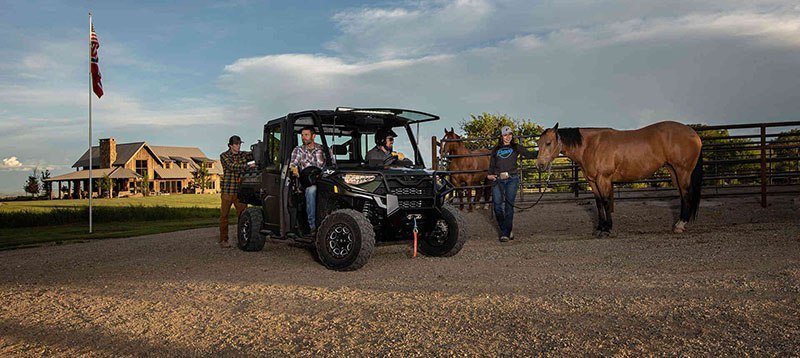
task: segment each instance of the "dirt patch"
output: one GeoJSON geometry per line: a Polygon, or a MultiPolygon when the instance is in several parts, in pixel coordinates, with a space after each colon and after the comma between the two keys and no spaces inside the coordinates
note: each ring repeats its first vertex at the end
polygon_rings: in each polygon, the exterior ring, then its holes
{"type": "Polygon", "coordinates": [[[316,262],[308,250],[279,243],[268,243],[264,251],[253,254],[215,246],[214,228],[174,233],[0,252],[0,356],[150,355],[161,356],[234,355],[455,355],[555,355],[612,354],[639,355],[646,352],[687,355],[800,355],[800,211],[793,209],[793,197],[771,197],[767,208],[760,208],[757,198],[713,199],[702,205],[698,222],[681,236],[668,231],[676,215],[677,201],[618,201],[614,219],[617,237],[600,240],[590,237],[595,218],[592,202],[546,203],[516,216],[515,241],[500,244],[489,211],[466,213],[472,237],[459,255],[451,258],[409,258],[409,246],[382,246],[362,270],[348,273],[329,272],[316,262]]]}

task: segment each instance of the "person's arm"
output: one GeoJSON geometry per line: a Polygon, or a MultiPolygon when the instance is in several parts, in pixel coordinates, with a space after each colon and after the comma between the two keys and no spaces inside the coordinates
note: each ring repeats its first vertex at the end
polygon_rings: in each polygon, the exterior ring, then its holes
{"type": "Polygon", "coordinates": [[[299,168],[299,164],[300,159],[299,152],[300,147],[295,147],[292,152],[290,158],[289,165],[290,167],[299,168]]]}
{"type": "Polygon", "coordinates": [[[233,172],[240,173],[244,171],[247,165],[245,161],[238,160],[230,155],[221,155],[220,160],[223,167],[224,171],[229,172],[233,172]]]}

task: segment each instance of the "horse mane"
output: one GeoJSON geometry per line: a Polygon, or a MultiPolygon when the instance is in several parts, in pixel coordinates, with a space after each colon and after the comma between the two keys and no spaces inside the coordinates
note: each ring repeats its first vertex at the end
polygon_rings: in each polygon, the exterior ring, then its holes
{"type": "Polygon", "coordinates": [[[570,147],[577,147],[582,144],[583,138],[580,132],[580,128],[558,128],[557,133],[559,139],[565,146],[570,147]]]}

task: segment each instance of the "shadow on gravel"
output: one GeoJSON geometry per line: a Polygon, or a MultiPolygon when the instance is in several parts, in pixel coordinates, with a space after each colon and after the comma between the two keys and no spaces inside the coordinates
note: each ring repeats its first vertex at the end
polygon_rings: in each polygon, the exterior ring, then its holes
{"type": "MultiPolygon", "coordinates": [[[[26,345],[32,345],[36,344],[49,347],[54,352],[63,352],[68,349],[77,349],[76,355],[86,354],[90,352],[111,356],[126,354],[154,356],[190,356],[198,354],[187,347],[176,347],[174,343],[168,345],[154,344],[150,340],[123,337],[111,332],[75,328],[75,326],[59,325],[55,326],[35,325],[29,325],[0,318],[0,336],[4,338],[6,345],[14,341],[26,345]]],[[[47,352],[39,352],[34,355],[47,355],[47,352]]]]}

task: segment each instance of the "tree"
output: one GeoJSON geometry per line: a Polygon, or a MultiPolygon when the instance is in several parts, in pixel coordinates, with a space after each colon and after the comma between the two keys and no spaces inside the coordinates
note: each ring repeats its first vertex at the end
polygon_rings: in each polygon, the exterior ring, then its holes
{"type": "Polygon", "coordinates": [[[38,177],[38,168],[33,170],[32,175],[29,175],[26,184],[23,188],[24,188],[25,192],[31,194],[32,197],[36,195],[40,192],[40,185],[38,177]]]}
{"type": "MultiPolygon", "coordinates": [[[[757,143],[747,138],[730,138],[730,132],[726,129],[704,129],[704,125],[699,124],[689,125],[696,130],[698,134],[702,139],[704,148],[703,149],[704,160],[707,164],[706,169],[706,175],[710,176],[733,175],[741,175],[752,174],[759,171],[760,164],[756,163],[737,163],[736,160],[758,158],[760,153],[757,143]]],[[[741,184],[741,181],[737,179],[719,179],[716,185],[741,184]]],[[[749,182],[754,182],[758,179],[743,179],[749,182]]]]}
{"type": "Polygon", "coordinates": [[[149,195],[149,179],[147,175],[144,175],[140,181],[137,184],[139,190],[145,197],[149,195]]]}
{"type": "Polygon", "coordinates": [[[800,157],[800,129],[793,129],[791,130],[782,132],[769,143],[769,149],[771,149],[772,155],[782,160],[773,163],[772,171],[774,177],[777,173],[778,180],[784,183],[788,183],[793,182],[791,178],[797,178],[797,173],[800,173],[800,160],[796,159],[800,157]],[[788,174],[793,172],[795,174],[788,174]]]}
{"type": "Polygon", "coordinates": [[[194,184],[195,188],[201,189],[201,193],[205,193],[205,189],[209,186],[210,177],[208,169],[205,163],[200,163],[199,165],[193,174],[194,180],[194,184]]]}
{"type": "Polygon", "coordinates": [[[542,132],[543,127],[530,120],[512,118],[505,114],[492,114],[484,112],[478,115],[470,114],[470,119],[462,121],[460,125],[467,138],[489,138],[484,140],[472,141],[465,142],[469,149],[490,148],[496,145],[502,126],[510,126],[519,142],[527,147],[532,147],[535,142],[533,136],[537,136],[542,132]]]}
{"type": "Polygon", "coordinates": [[[98,183],[100,187],[103,192],[103,195],[107,195],[107,197],[112,198],[113,198],[113,181],[108,174],[109,173],[105,173],[99,180],[99,183],[98,183]]]}
{"type": "MultiPolygon", "coordinates": [[[[528,148],[534,148],[536,141],[544,128],[532,120],[513,118],[505,114],[492,114],[484,112],[478,115],[470,114],[470,119],[462,121],[460,125],[465,134],[464,138],[482,138],[477,140],[466,141],[465,145],[470,149],[482,149],[491,148],[495,146],[499,137],[501,128],[505,126],[511,127],[518,143],[528,148]]],[[[537,171],[533,160],[523,160],[521,164],[523,183],[532,183],[541,179],[543,173],[537,171]]],[[[568,170],[561,170],[551,172],[550,181],[570,180],[573,174],[568,170]]],[[[561,165],[568,164],[569,160],[564,158],[555,160],[554,165],[561,165]]],[[[563,185],[557,190],[568,190],[569,185],[563,185]]]]}
{"type": "Polygon", "coordinates": [[[51,196],[52,190],[52,183],[47,182],[46,180],[51,178],[51,174],[49,170],[50,169],[46,169],[40,173],[40,177],[43,190],[44,190],[44,196],[48,198],[52,197],[51,196]]]}

